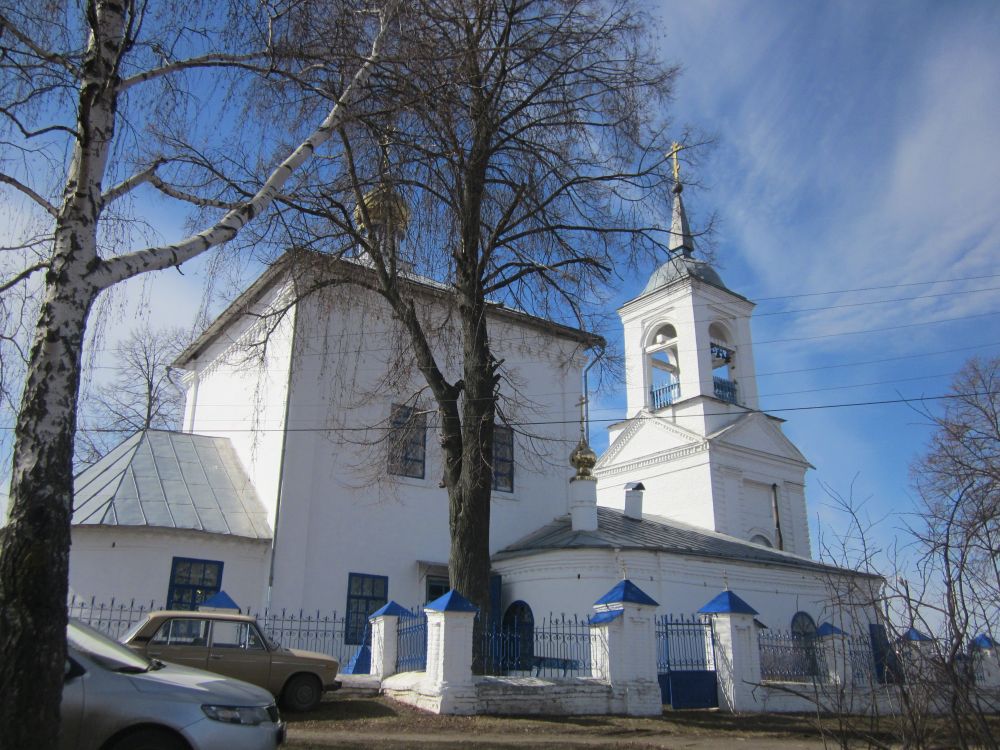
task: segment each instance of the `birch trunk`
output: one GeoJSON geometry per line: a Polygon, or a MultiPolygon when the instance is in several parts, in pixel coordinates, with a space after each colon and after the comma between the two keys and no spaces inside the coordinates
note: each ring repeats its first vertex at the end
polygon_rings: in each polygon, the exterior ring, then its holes
{"type": "Polygon", "coordinates": [[[125,30],[124,8],[118,3],[97,3],[93,9],[91,34],[82,69],[75,142],[61,208],[56,219],[52,267],[46,277],[44,297],[32,345],[25,388],[16,423],[9,514],[0,555],[0,697],[0,746],[14,748],[55,748],[58,740],[59,702],[64,677],[66,610],[73,488],[73,455],[77,400],[82,366],[82,347],[88,314],[99,290],[88,278],[98,264],[97,231],[103,177],[114,135],[116,107],[116,62],[125,30]]]}
{"type": "Polygon", "coordinates": [[[138,274],[175,266],[233,238],[247,223],[264,211],[293,171],[330,138],[346,117],[346,106],[366,84],[398,3],[388,3],[370,54],[321,125],[278,166],[254,197],[224,215],[215,225],[175,245],[146,249],[105,260],[97,252],[98,227],[103,206],[102,183],[114,146],[116,109],[123,86],[117,64],[134,40],[126,38],[128,5],[118,0],[89,0],[85,12],[91,32],[81,68],[76,132],[61,206],[56,213],[53,252],[28,365],[26,383],[16,424],[8,523],[0,535],[0,749],[57,748],[60,703],[64,672],[66,608],[73,488],[73,448],[84,336],[91,305],[102,290],[138,274]]]}

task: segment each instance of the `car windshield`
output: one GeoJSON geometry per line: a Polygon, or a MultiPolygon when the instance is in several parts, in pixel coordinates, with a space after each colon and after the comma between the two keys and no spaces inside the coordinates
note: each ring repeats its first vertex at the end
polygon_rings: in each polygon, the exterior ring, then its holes
{"type": "Polygon", "coordinates": [[[148,671],[151,665],[150,661],[125,647],[93,628],[75,620],[70,620],[67,627],[67,640],[70,645],[102,666],[112,671],[148,671]]]}

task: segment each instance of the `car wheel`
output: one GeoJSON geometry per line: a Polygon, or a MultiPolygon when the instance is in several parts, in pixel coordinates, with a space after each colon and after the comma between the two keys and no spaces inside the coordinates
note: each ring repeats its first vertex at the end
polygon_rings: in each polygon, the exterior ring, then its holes
{"type": "Polygon", "coordinates": [[[166,731],[153,728],[147,728],[132,732],[120,738],[109,746],[108,750],[188,750],[187,744],[182,740],[166,731]]]}
{"type": "Polygon", "coordinates": [[[322,687],[320,681],[314,675],[306,674],[297,674],[288,680],[282,692],[282,700],[284,707],[290,711],[296,712],[309,711],[314,709],[319,705],[322,694],[322,687]]]}

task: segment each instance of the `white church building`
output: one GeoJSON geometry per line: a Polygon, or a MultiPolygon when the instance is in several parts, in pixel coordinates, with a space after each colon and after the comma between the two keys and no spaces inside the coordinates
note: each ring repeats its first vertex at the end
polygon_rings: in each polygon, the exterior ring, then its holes
{"type": "MultiPolygon", "coordinates": [[[[349,642],[360,642],[368,615],[391,600],[415,607],[447,591],[448,506],[433,407],[389,309],[377,296],[339,285],[301,297],[289,256],[273,265],[182,354],[175,365],[186,370],[187,403],[182,431],[137,434],[78,477],[69,583],[74,596],[100,601],[136,599],[189,608],[222,589],[242,607],[335,612],[347,616],[349,642]]],[[[826,622],[866,629],[877,614],[843,600],[859,578],[812,559],[804,490],[808,462],[782,432],[782,421],[759,410],[750,321],[754,303],[727,287],[711,265],[696,258],[678,182],[674,197],[670,258],[653,271],[642,293],[618,309],[624,330],[627,418],[609,428],[609,448],[598,458],[581,439],[578,419],[582,372],[599,337],[496,304],[490,311],[490,335],[496,358],[506,362],[493,460],[494,484],[490,538],[496,612],[587,614],[596,599],[627,577],[669,613],[692,613],[726,588],[754,607],[761,626],[806,631],[826,622]]],[[[414,277],[409,283],[441,361],[447,362],[454,335],[442,286],[414,277]]],[[[369,273],[363,262],[335,261],[328,272],[345,276],[369,273]]]]}

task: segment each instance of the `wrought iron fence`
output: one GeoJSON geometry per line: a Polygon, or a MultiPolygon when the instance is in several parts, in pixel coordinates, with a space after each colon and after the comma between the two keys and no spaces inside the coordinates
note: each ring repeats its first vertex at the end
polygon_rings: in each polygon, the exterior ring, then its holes
{"type": "Polygon", "coordinates": [[[655,629],[657,649],[657,673],[664,674],[673,671],[715,671],[714,644],[714,633],[711,621],[704,621],[693,615],[687,618],[669,614],[655,616],[655,629]]]}
{"type": "MultiPolygon", "coordinates": [[[[328,614],[317,611],[315,613],[264,610],[256,612],[248,609],[243,613],[255,616],[260,627],[268,637],[283,646],[319,652],[336,658],[344,665],[357,647],[344,644],[345,620],[334,611],[328,614]]],[[[164,608],[153,600],[148,602],[132,600],[126,603],[113,599],[108,603],[98,602],[94,599],[84,600],[72,597],[68,604],[68,615],[120,641],[132,627],[137,624],[149,613],[164,608]]]]}
{"type": "Polygon", "coordinates": [[[421,671],[426,671],[427,649],[427,616],[422,610],[416,609],[405,615],[401,615],[397,622],[397,649],[396,672],[421,671]]]}
{"type": "Polygon", "coordinates": [[[680,398],[680,383],[670,383],[652,387],[650,390],[651,403],[654,410],[660,409],[672,404],[680,398]]]}
{"type": "Polygon", "coordinates": [[[850,675],[851,683],[856,686],[874,685],[877,681],[874,656],[870,637],[858,635],[844,637],[844,641],[846,646],[848,663],[850,667],[850,675]]]}
{"type": "Polygon", "coordinates": [[[72,596],[68,604],[68,615],[104,633],[110,637],[119,640],[127,633],[130,628],[137,624],[150,612],[161,608],[154,600],[139,602],[133,599],[128,602],[117,602],[113,597],[109,603],[98,602],[93,598],[85,600],[72,596]]]}
{"type": "Polygon", "coordinates": [[[255,616],[259,625],[268,637],[285,647],[319,652],[335,658],[344,666],[358,647],[345,643],[346,620],[334,611],[328,614],[318,611],[307,613],[302,610],[290,612],[286,610],[274,611],[265,609],[256,613],[248,609],[245,613],[255,616]]]}
{"type": "Polygon", "coordinates": [[[759,635],[761,674],[763,680],[790,682],[812,682],[825,680],[826,670],[823,649],[812,636],[804,636],[782,631],[762,630],[759,635]]]}
{"type": "Polygon", "coordinates": [[[540,621],[511,621],[482,628],[480,637],[485,673],[492,675],[515,675],[557,678],[592,676],[591,663],[591,630],[587,618],[563,615],[551,616],[540,621]]]}

